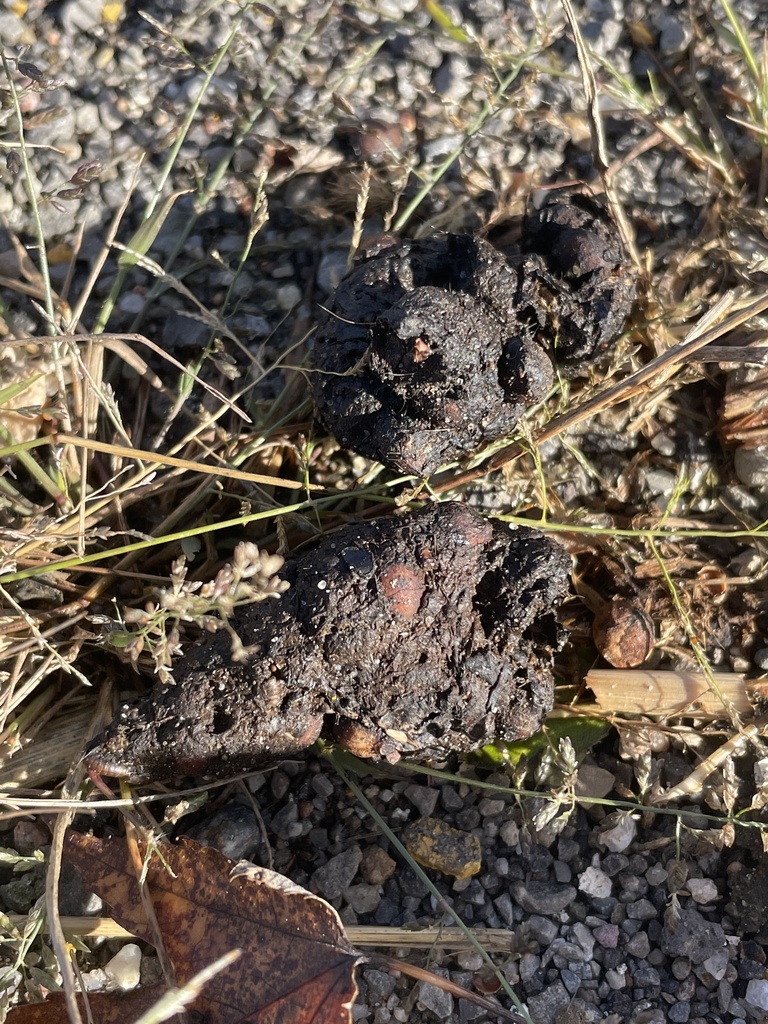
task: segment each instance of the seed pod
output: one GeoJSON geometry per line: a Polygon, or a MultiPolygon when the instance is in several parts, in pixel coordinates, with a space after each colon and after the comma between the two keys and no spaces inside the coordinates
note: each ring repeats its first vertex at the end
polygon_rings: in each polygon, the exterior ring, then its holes
{"type": "Polygon", "coordinates": [[[43,80],[44,74],[36,65],[30,62],[23,61],[19,61],[17,65],[20,74],[34,82],[39,83],[43,80]]]}
{"type": "Polygon", "coordinates": [[[608,663],[616,668],[627,668],[639,666],[645,662],[654,644],[654,625],[648,614],[631,601],[623,598],[616,598],[611,602],[605,604],[595,617],[593,624],[593,637],[596,647],[608,663]]]}

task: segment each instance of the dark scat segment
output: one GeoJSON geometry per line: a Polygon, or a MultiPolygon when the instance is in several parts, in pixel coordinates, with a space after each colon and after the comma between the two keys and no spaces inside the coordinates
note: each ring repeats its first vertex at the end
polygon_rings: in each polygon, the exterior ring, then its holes
{"type": "Polygon", "coordinates": [[[312,387],[317,417],[341,444],[402,472],[424,476],[513,432],[524,410],[545,396],[553,381],[552,359],[573,372],[615,340],[623,330],[634,296],[637,275],[607,214],[597,202],[585,196],[558,196],[525,222],[521,251],[506,258],[488,243],[464,234],[406,241],[373,251],[340,283],[328,313],[321,319],[314,350],[312,387]]]}
{"type": "Polygon", "coordinates": [[[533,339],[539,321],[521,319],[516,312],[524,305],[525,285],[518,272],[490,244],[468,236],[448,236],[442,239],[412,240],[386,249],[361,263],[339,286],[329,314],[321,320],[314,352],[313,394],[318,417],[342,444],[403,472],[426,476],[444,463],[467,455],[513,430],[524,410],[545,395],[552,382],[552,365],[533,339]]]}
{"type": "Polygon", "coordinates": [[[539,255],[544,263],[532,268],[531,273],[537,276],[542,293],[550,295],[549,321],[556,335],[555,361],[572,370],[577,370],[604,350],[620,336],[631,311],[637,284],[637,270],[631,262],[613,223],[600,203],[585,194],[555,197],[525,221],[521,243],[522,252],[539,255]]]}
{"type": "Polygon", "coordinates": [[[410,513],[342,529],[326,538],[315,550],[287,562],[281,574],[292,586],[279,601],[261,603],[238,613],[234,625],[245,644],[257,644],[262,652],[245,665],[231,663],[229,638],[224,632],[206,637],[177,664],[175,686],[157,686],[150,697],[122,709],[114,725],[89,753],[89,764],[104,773],[143,779],[185,774],[227,775],[301,752],[324,730],[364,757],[442,758],[495,740],[516,740],[537,730],[553,699],[552,657],[564,640],[554,612],[567,593],[571,560],[557,544],[536,531],[490,522],[458,503],[444,503],[410,513]]]}

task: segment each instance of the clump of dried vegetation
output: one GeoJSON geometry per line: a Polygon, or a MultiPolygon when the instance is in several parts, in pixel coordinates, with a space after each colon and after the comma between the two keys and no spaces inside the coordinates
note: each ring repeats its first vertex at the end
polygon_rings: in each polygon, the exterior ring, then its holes
{"type": "MultiPolygon", "coordinates": [[[[579,745],[558,732],[564,717],[573,732],[587,716],[618,729],[621,755],[634,763],[634,784],[608,808],[619,814],[675,813],[684,829],[686,816],[668,805],[687,799],[708,810],[711,842],[730,844],[740,822],[762,832],[768,762],[763,741],[765,700],[750,657],[763,645],[766,544],[764,489],[749,507],[733,504],[733,460],[766,444],[765,265],[768,234],[768,66],[765,53],[724,1],[696,23],[694,39],[675,69],[652,55],[654,37],[645,24],[630,27],[654,69],[643,82],[630,80],[585,46],[573,19],[586,102],[571,112],[573,134],[590,140],[602,187],[645,281],[636,319],[611,360],[584,379],[564,381],[526,418],[518,436],[426,481],[397,477],[339,453],[331,440],[313,433],[304,359],[316,312],[312,293],[295,309],[280,347],[247,345],[231,325],[239,278],[270,223],[270,199],[307,168],[279,139],[265,144],[262,163],[246,176],[234,173],[231,161],[258,113],[235,109],[225,156],[198,184],[192,222],[229,188],[248,222],[242,253],[207,260],[229,282],[216,306],[206,306],[185,283],[187,223],[162,261],[152,249],[180,194],[192,184],[178,166],[178,155],[216,72],[253,29],[252,17],[279,17],[255,2],[231,11],[231,30],[219,50],[200,63],[170,26],[149,26],[168,67],[196,67],[204,81],[157,169],[137,228],[125,231],[130,191],[80,289],[72,291],[79,238],[66,239],[73,269],[57,291],[50,281],[42,207],[80,202],[104,171],[97,162],[61,170],[61,186],[44,192],[36,186],[37,151],[28,144],[24,97],[60,85],[28,54],[4,55],[0,113],[7,171],[26,182],[31,235],[12,239],[18,274],[0,279],[5,295],[0,306],[0,790],[5,828],[26,816],[100,798],[78,764],[86,744],[119,694],[171,678],[174,656],[206,630],[223,625],[239,643],[230,618],[239,604],[279,593],[279,554],[341,523],[411,501],[496,495],[509,520],[551,531],[571,550],[576,568],[569,654],[562,662],[560,700],[542,753],[494,752],[529,811],[534,830],[563,826],[574,804],[579,745]],[[672,237],[628,195],[625,173],[633,160],[652,150],[678,154],[691,181],[709,197],[696,237],[672,237]],[[620,649],[600,679],[589,624],[613,594],[655,627],[638,677],[620,649]],[[188,316],[209,329],[208,342],[183,364],[140,330],[156,296],[171,288],[188,316]],[[722,439],[721,464],[699,467],[654,444],[683,420],[688,430],[722,439]],[[581,442],[589,431],[639,436],[632,459],[610,480],[581,442]],[[146,303],[131,333],[109,333],[113,310],[140,271],[146,303]],[[617,156],[606,138],[601,102],[637,126],[637,145],[617,156]],[[659,755],[672,746],[690,757],[690,775],[672,788],[664,782],[659,755]],[[641,483],[649,465],[674,476],[672,493],[650,505],[641,483]],[[721,89],[709,96],[697,84],[698,62],[721,68],[721,89]],[[22,308],[38,327],[34,333],[14,330],[11,313],[22,308]],[[578,471],[591,485],[572,503],[567,476],[578,471]],[[134,393],[114,387],[132,373],[134,393]],[[712,402],[724,391],[718,422],[712,402]]],[[[523,211],[527,194],[546,181],[518,180],[508,169],[480,167],[466,154],[501,105],[516,104],[520,127],[556,115],[538,106],[537,77],[559,71],[558,51],[543,21],[537,38],[510,40],[510,53],[489,53],[434,3],[435,32],[449,32],[488,74],[488,103],[457,126],[463,142],[438,166],[422,168],[389,137],[372,149],[375,122],[360,126],[356,164],[328,175],[327,201],[352,229],[351,254],[371,224],[413,234],[460,226],[465,212],[442,193],[444,175],[459,160],[465,193],[475,204],[482,234],[494,236],[523,211]]],[[[17,942],[19,964],[33,939],[17,942]]]]}

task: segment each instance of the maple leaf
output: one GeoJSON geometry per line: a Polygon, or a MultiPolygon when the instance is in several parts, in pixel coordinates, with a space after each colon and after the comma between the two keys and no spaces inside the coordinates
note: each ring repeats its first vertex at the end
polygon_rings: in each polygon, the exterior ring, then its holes
{"type": "MultiPolygon", "coordinates": [[[[212,1024],[350,1024],[350,1009],[357,991],[354,970],[361,956],[347,941],[339,916],[329,904],[274,872],[245,862],[234,864],[217,851],[183,838],[178,845],[164,844],[150,854],[146,882],[165,950],[180,986],[225,953],[240,948],[243,956],[210,980],[191,1007],[212,1024]]],[[[140,888],[125,839],[102,839],[71,832],[66,841],[67,854],[89,887],[108,903],[119,923],[150,943],[154,935],[142,902],[140,888]]],[[[43,1024],[53,1024],[50,1016],[43,1024]]]]}
{"type": "MultiPolygon", "coordinates": [[[[129,1021],[136,1021],[146,1012],[150,1010],[163,995],[163,986],[156,984],[122,993],[114,992],[89,993],[87,998],[89,1010],[94,1024],[125,1024],[129,1021]]],[[[9,1010],[9,1018],[13,1024],[69,1024],[64,994],[59,992],[50,994],[43,1002],[22,1004],[9,1010]]],[[[83,1021],[87,1019],[82,995],[77,995],[83,1021]]]]}

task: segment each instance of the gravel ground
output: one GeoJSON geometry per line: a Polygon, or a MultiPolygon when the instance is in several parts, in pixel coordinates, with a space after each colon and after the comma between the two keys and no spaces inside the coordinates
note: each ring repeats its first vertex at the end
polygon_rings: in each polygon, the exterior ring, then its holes
{"type": "MultiPolygon", "coordinates": [[[[373,171],[364,239],[393,229],[417,236],[449,231],[475,231],[502,247],[515,238],[526,206],[549,184],[584,180],[599,190],[575,48],[559,4],[469,0],[445,2],[435,15],[417,0],[351,5],[290,0],[249,10],[185,134],[163,194],[181,191],[149,253],[189,289],[158,286],[150,267],[132,268],[107,327],[115,333],[140,331],[183,364],[195,358],[211,333],[200,308],[222,313],[230,335],[203,371],[218,386],[239,372],[254,380],[263,407],[282,392],[286,377],[260,374],[289,349],[298,363],[306,335],[346,270],[365,159],[373,171]],[[405,219],[400,214],[480,119],[460,155],[405,219]],[[266,194],[270,218],[254,238],[248,237],[266,194]],[[440,9],[452,26],[439,28],[440,9]]],[[[732,837],[706,815],[728,809],[728,789],[761,790],[768,761],[728,762],[690,802],[693,816],[609,813],[603,805],[577,804],[569,818],[545,823],[541,805],[509,796],[509,775],[462,765],[463,781],[448,782],[396,772],[364,779],[365,794],[395,832],[426,815],[478,838],[483,852],[481,873],[460,880],[433,870],[436,886],[468,925],[510,929],[510,950],[497,960],[537,1024],[759,1021],[768,1019],[768,874],[756,830],[738,827],[732,837]],[[474,778],[501,789],[478,789],[474,778]]],[[[594,376],[640,364],[667,344],[657,321],[681,337],[685,326],[730,286],[764,287],[768,245],[759,135],[743,127],[751,84],[720,5],[585,0],[575,5],[584,38],[602,60],[600,105],[616,188],[650,278],[638,315],[651,326],[594,376]]],[[[22,96],[35,188],[48,247],[53,285],[73,302],[82,290],[110,223],[133,187],[116,237],[126,245],[164,178],[164,164],[201,92],[205,65],[236,24],[234,4],[6,1],[0,7],[0,38],[10,63],[17,54],[40,70],[42,87],[22,96]],[[76,169],[98,160],[95,176],[80,187],[76,169]]],[[[641,412],[627,404],[588,421],[540,448],[553,513],[580,508],[621,525],[669,511],[692,520],[758,525],[768,509],[768,448],[732,446],[720,415],[724,395],[759,371],[709,365],[641,412]]],[[[311,760],[254,776],[248,783],[263,822],[243,797],[219,797],[192,831],[235,857],[273,858],[274,867],[329,899],[347,924],[422,925],[443,921],[443,910],[325,763],[311,760]]],[[[762,549],[757,542],[722,539],[663,553],[680,573],[687,612],[712,666],[755,676],[768,669],[762,549]],[[720,594],[712,580],[756,580],[720,594]]],[[[728,734],[685,747],[665,730],[629,731],[596,744],[579,770],[579,794],[624,799],[676,784],[728,734]]],[[[653,610],[659,641],[647,664],[686,667],[696,663],[656,563],[637,540],[576,551],[588,592],[617,593],[653,610]]],[[[431,986],[363,967],[355,1021],[490,1021],[486,1013],[431,986]]],[[[35,234],[23,178],[10,159],[0,171],[0,275],[25,279],[9,231],[31,244],[35,234]]],[[[538,508],[537,476],[529,465],[464,489],[464,498],[485,511],[538,508]]],[[[169,402],[120,361],[109,380],[130,422],[132,394],[149,435],[161,433],[169,402]]],[[[45,333],[39,302],[16,288],[3,288],[1,314],[9,339],[45,333]]],[[[43,889],[37,869],[0,884],[0,910],[24,913],[43,889]]],[[[423,959],[468,987],[488,984],[476,953],[423,959]]],[[[42,824],[23,822],[0,834],[0,844],[27,854],[48,841],[42,824]]],[[[110,256],[80,319],[90,329],[119,272],[110,256]]],[[[745,0],[736,11],[758,40],[768,24],[765,6],[745,0]]],[[[328,477],[359,472],[362,462],[326,446],[328,477]]],[[[18,348],[0,348],[0,374],[20,373],[18,348]]],[[[69,878],[63,913],[80,912],[83,898],[69,878]]],[[[169,364],[142,351],[152,369],[174,388],[169,364]]],[[[525,781],[559,787],[545,771],[535,760],[525,781]]],[[[574,636],[589,630],[587,608],[573,607],[574,636]]],[[[180,437],[198,413],[197,406],[174,421],[180,437]]],[[[13,111],[3,102],[6,138],[14,137],[13,111]]],[[[561,675],[574,674],[565,655],[561,675]]]]}

